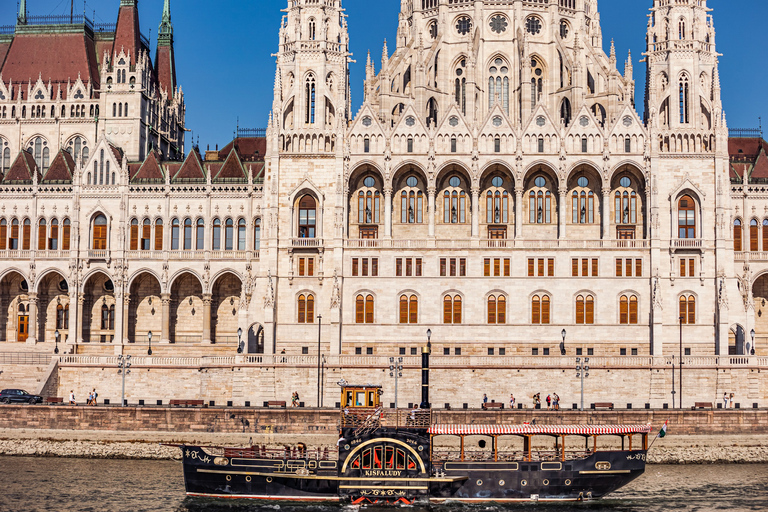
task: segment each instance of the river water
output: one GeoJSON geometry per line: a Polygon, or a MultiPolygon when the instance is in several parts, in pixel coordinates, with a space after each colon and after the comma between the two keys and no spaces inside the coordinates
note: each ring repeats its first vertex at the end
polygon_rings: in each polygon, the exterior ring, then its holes
{"type": "MultiPolygon", "coordinates": [[[[245,503],[203,501],[185,498],[180,462],[143,461],[0,457],[0,512],[246,512],[356,512],[359,507],[332,505],[291,505],[253,502],[245,503]]],[[[426,507],[405,507],[416,512],[447,510],[451,512],[498,512],[523,510],[541,512],[593,511],[648,512],[691,511],[701,512],[721,510],[735,511],[768,511],[768,464],[746,465],[671,466],[657,465],[648,466],[646,473],[627,487],[611,495],[609,499],[589,503],[554,505],[545,504],[505,505],[449,505],[426,507]]]]}

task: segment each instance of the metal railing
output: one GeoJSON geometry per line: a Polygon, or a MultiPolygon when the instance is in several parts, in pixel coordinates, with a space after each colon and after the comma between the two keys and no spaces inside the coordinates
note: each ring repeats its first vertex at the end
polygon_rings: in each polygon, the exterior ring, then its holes
{"type": "Polygon", "coordinates": [[[0,352],[0,364],[13,365],[45,365],[49,364],[52,358],[52,354],[19,352],[0,352]]]}
{"type": "Polygon", "coordinates": [[[244,137],[253,137],[262,138],[266,136],[266,128],[237,128],[237,138],[244,137]]]}
{"type": "Polygon", "coordinates": [[[729,128],[729,138],[762,138],[762,130],[760,129],[750,128],[746,129],[740,128],[729,128]]]}

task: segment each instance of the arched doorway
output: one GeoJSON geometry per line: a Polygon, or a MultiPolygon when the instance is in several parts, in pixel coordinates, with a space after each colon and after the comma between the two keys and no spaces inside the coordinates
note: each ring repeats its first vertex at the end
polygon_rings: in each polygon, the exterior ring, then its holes
{"type": "Polygon", "coordinates": [[[195,275],[187,272],[179,276],[173,283],[171,289],[171,296],[169,328],[170,339],[171,343],[198,343],[202,341],[204,322],[204,310],[202,285],[195,275]]]}
{"type": "Polygon", "coordinates": [[[252,354],[264,354],[264,328],[259,324],[253,324],[248,330],[248,336],[247,353],[252,354]]]}
{"type": "Polygon", "coordinates": [[[768,274],[762,274],[754,282],[752,288],[755,315],[754,320],[754,328],[755,332],[754,347],[752,345],[751,334],[746,342],[750,344],[750,356],[753,347],[757,355],[765,355],[768,347],[768,274]]]}
{"type": "Polygon", "coordinates": [[[743,355],[745,347],[745,334],[744,330],[740,325],[736,324],[737,325],[732,326],[729,332],[729,338],[728,355],[743,355]]]}
{"type": "Polygon", "coordinates": [[[242,283],[236,275],[227,273],[217,279],[212,288],[211,318],[212,340],[216,343],[229,343],[236,345],[238,341],[237,331],[238,327],[238,314],[240,302],[242,283]]]}
{"type": "Polygon", "coordinates": [[[162,316],[163,310],[160,284],[155,276],[148,272],[137,276],[131,284],[130,291],[127,325],[128,342],[132,343],[141,342],[148,342],[148,333],[152,331],[154,339],[159,340],[162,333],[162,316]]]}
{"type": "Polygon", "coordinates": [[[82,338],[84,342],[103,343],[112,342],[115,335],[115,324],[116,304],[114,294],[114,285],[110,277],[100,271],[89,277],[83,287],[84,292],[82,338]]]}
{"type": "Polygon", "coordinates": [[[55,341],[55,332],[59,331],[59,342],[66,342],[69,336],[69,323],[70,307],[69,286],[64,276],[57,272],[53,272],[46,275],[38,286],[38,294],[40,334],[39,342],[48,341],[55,341]]]}
{"type": "Polygon", "coordinates": [[[28,284],[24,277],[18,272],[9,272],[0,281],[0,298],[3,310],[0,314],[0,341],[15,342],[25,342],[29,336],[29,289],[28,284]]]}

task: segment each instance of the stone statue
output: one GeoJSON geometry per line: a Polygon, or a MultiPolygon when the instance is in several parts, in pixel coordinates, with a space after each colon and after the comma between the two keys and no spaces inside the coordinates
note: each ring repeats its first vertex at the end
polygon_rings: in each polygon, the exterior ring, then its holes
{"type": "Polygon", "coordinates": [[[273,309],[275,304],[275,300],[273,283],[271,273],[271,269],[268,273],[268,279],[266,291],[264,299],[264,309],[273,309]]]}
{"type": "Polygon", "coordinates": [[[334,275],[333,277],[334,281],[331,299],[331,309],[336,309],[340,308],[341,299],[340,294],[340,284],[338,276],[338,272],[337,269],[334,269],[334,275]]]}

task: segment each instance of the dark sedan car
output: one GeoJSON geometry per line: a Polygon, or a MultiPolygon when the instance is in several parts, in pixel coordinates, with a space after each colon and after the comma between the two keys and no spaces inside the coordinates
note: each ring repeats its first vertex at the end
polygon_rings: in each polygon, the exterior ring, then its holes
{"type": "Polygon", "coordinates": [[[38,395],[34,395],[20,389],[5,389],[0,392],[0,403],[7,404],[14,402],[28,403],[33,405],[43,402],[43,397],[38,395]]]}

